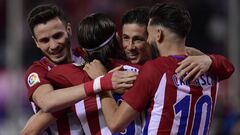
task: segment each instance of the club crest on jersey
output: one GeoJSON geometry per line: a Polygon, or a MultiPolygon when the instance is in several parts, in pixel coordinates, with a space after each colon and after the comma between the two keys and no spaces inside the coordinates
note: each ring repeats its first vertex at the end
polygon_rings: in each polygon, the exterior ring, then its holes
{"type": "Polygon", "coordinates": [[[31,87],[36,84],[40,82],[40,81],[39,77],[37,73],[31,73],[28,77],[28,85],[31,87]]]}

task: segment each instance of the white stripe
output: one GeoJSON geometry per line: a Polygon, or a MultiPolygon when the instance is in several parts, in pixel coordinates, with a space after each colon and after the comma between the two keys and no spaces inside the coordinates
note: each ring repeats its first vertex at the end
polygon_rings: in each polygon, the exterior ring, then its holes
{"type": "Polygon", "coordinates": [[[34,102],[30,102],[33,110],[35,114],[36,112],[37,114],[36,106],[34,102]]]}
{"type": "Polygon", "coordinates": [[[78,117],[80,121],[84,131],[86,135],[91,135],[90,129],[88,123],[86,115],[85,107],[84,102],[84,100],[81,101],[75,104],[76,112],[78,117]]]}
{"type": "Polygon", "coordinates": [[[215,107],[217,99],[218,95],[217,97],[219,88],[219,82],[215,82],[217,83],[216,86],[216,92],[215,97],[214,108],[213,108],[215,111],[215,107]]]}
{"type": "MultiPolygon", "coordinates": [[[[204,129],[205,124],[207,116],[207,107],[208,107],[206,103],[204,103],[202,109],[202,113],[200,125],[199,130],[198,134],[199,132],[199,135],[203,135],[204,129]]],[[[211,87],[209,87],[205,89],[203,85],[203,95],[207,95],[211,97],[211,87]]],[[[210,116],[209,119],[211,119],[211,114],[210,112],[210,116]]],[[[211,110],[209,111],[211,112],[211,110]]],[[[209,121],[210,123],[210,120],[209,121]]]]}
{"type": "MultiPolygon", "coordinates": [[[[178,81],[177,79],[178,83],[176,84],[179,84],[177,89],[177,93],[176,102],[177,103],[182,100],[185,96],[189,95],[190,91],[190,87],[186,85],[179,85],[181,84],[179,79],[178,81]]],[[[175,115],[175,116],[172,126],[171,131],[171,135],[177,134],[177,133],[179,129],[181,116],[182,114],[180,111],[177,115],[174,111],[175,115]]],[[[185,131],[186,133],[187,129],[187,127],[185,131]]],[[[188,124],[188,119],[187,122],[186,124],[188,124]]],[[[189,107],[190,109],[190,104],[189,107]]]]}
{"type": "Polygon", "coordinates": [[[140,116],[141,118],[141,113],[139,113],[135,119],[134,122],[135,130],[134,135],[138,135],[142,134],[142,130],[141,121],[142,123],[140,116]]]}
{"type": "Polygon", "coordinates": [[[146,127],[146,113],[147,112],[143,111],[141,113],[141,134],[143,134],[143,132],[146,127]]]}
{"type": "Polygon", "coordinates": [[[71,112],[67,114],[69,123],[70,130],[70,134],[73,135],[84,135],[83,129],[80,123],[80,122],[74,112],[71,112]]]}
{"type": "Polygon", "coordinates": [[[101,76],[97,77],[94,81],[93,85],[94,91],[94,93],[99,93],[101,91],[101,87],[100,80],[102,77],[103,76],[101,76]]]}
{"type": "Polygon", "coordinates": [[[111,132],[107,126],[106,122],[104,118],[101,106],[101,103],[99,95],[96,95],[96,98],[98,110],[99,126],[100,124],[101,134],[104,135],[111,135],[111,132]]]}
{"type": "Polygon", "coordinates": [[[160,81],[160,83],[157,90],[155,94],[154,100],[154,104],[153,109],[151,113],[151,117],[149,121],[148,132],[148,134],[152,135],[156,135],[157,133],[161,118],[164,104],[165,94],[166,80],[167,82],[166,78],[166,74],[165,72],[160,81]]]}

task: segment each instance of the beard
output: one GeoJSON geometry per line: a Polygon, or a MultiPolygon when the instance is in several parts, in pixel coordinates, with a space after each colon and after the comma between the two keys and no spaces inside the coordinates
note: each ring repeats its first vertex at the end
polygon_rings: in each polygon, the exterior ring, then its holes
{"type": "Polygon", "coordinates": [[[151,58],[154,59],[160,56],[160,53],[157,46],[156,41],[155,43],[154,41],[150,43],[151,49],[151,58]]]}

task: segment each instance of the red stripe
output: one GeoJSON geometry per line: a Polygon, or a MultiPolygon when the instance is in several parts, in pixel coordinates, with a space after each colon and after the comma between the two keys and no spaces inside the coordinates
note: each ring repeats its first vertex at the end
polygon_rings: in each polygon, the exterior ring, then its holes
{"type": "Polygon", "coordinates": [[[60,135],[70,135],[70,129],[68,119],[67,114],[63,115],[60,119],[57,120],[57,126],[59,134],[60,135]]]}
{"type": "Polygon", "coordinates": [[[84,89],[87,96],[89,96],[95,93],[94,92],[93,88],[94,90],[93,85],[94,81],[91,81],[84,83],[84,89]]]}
{"type": "Polygon", "coordinates": [[[88,98],[85,99],[84,102],[86,114],[87,119],[91,134],[94,135],[101,135],[101,131],[99,123],[99,117],[97,104],[96,97],[95,95],[93,96],[92,96],[88,98]]]}

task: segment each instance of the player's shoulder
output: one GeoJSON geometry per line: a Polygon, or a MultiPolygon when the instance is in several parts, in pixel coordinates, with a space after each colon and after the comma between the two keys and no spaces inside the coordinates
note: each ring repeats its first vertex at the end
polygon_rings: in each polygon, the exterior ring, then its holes
{"type": "Polygon", "coordinates": [[[83,72],[82,67],[83,66],[76,63],[70,63],[68,64],[64,64],[58,65],[52,68],[49,72],[53,72],[59,74],[70,72],[76,71],[79,72],[83,72]]]}
{"type": "Polygon", "coordinates": [[[30,66],[26,71],[25,75],[26,74],[27,75],[33,73],[37,73],[42,72],[40,73],[45,72],[47,72],[48,71],[47,66],[46,68],[43,64],[42,65],[40,61],[35,61],[35,63],[34,61],[32,65],[30,65],[30,66]]]}
{"type": "Polygon", "coordinates": [[[142,68],[147,69],[155,69],[159,70],[159,68],[163,69],[168,67],[168,66],[171,62],[170,63],[171,59],[170,61],[169,57],[159,57],[153,60],[150,60],[145,63],[142,68]]]}
{"type": "Polygon", "coordinates": [[[24,77],[25,82],[27,87],[31,87],[41,82],[42,84],[42,82],[45,78],[46,74],[47,74],[48,70],[44,65],[42,65],[40,61],[35,61],[26,71],[24,77]]]}

